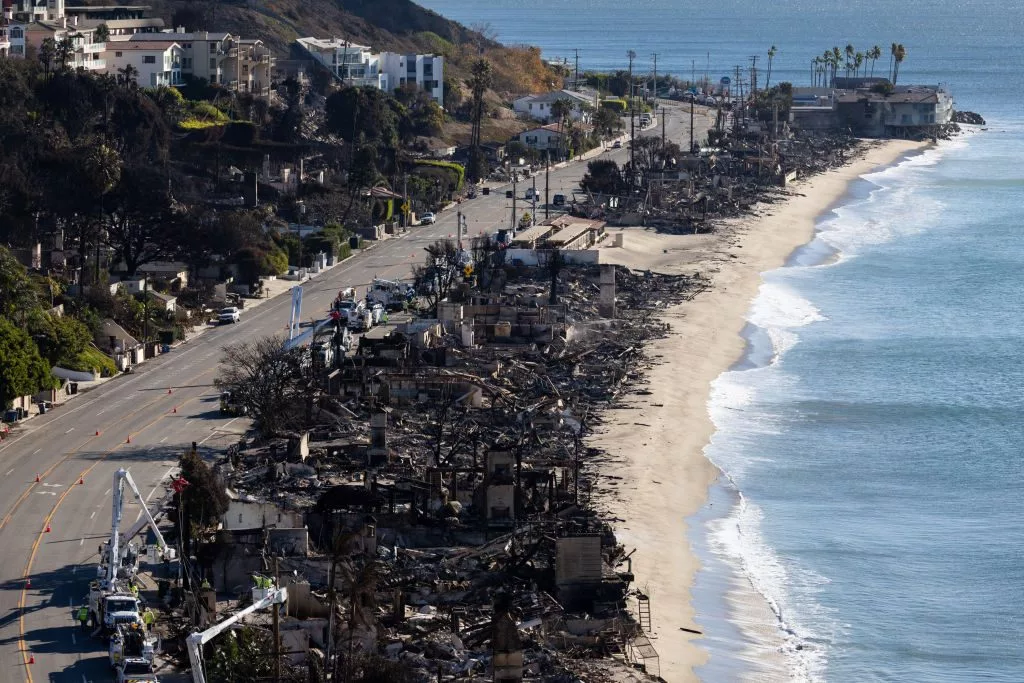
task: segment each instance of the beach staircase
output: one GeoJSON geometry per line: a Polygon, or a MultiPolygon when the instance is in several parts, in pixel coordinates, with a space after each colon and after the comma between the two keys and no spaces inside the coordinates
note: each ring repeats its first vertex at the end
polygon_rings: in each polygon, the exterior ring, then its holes
{"type": "Polygon", "coordinates": [[[652,632],[651,621],[650,597],[642,593],[637,596],[638,604],[638,623],[642,632],[649,634],[652,632]]]}

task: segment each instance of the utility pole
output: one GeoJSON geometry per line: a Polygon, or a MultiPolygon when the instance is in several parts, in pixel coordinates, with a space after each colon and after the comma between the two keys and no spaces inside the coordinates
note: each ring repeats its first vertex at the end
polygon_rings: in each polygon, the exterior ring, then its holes
{"type": "Polygon", "coordinates": [[[751,88],[750,92],[752,97],[756,97],[757,87],[757,64],[758,56],[754,55],[749,58],[752,60],[751,71],[751,88]]]}
{"type": "Polygon", "coordinates": [[[550,215],[549,181],[550,161],[548,152],[546,152],[545,175],[545,219],[549,219],[550,215]]]}
{"type": "Polygon", "coordinates": [[[536,225],[537,221],[536,205],[538,196],[538,193],[536,187],[536,177],[537,176],[533,175],[532,180],[532,191],[531,196],[532,200],[531,221],[531,225],[536,225]]]}
{"type": "Polygon", "coordinates": [[[574,84],[573,90],[579,92],[579,49],[574,49],[575,55],[575,61],[574,84]]]}
{"type": "Polygon", "coordinates": [[[691,98],[690,105],[690,120],[689,127],[690,149],[690,153],[692,154],[694,150],[694,102],[691,98]]]}
{"type": "Polygon", "coordinates": [[[653,73],[654,77],[653,94],[653,99],[652,110],[656,111],[657,107],[657,90],[658,86],[657,73],[657,60],[658,54],[653,52],[653,73]]]}
{"type": "MultiPolygon", "coordinates": [[[[512,174],[513,181],[512,204],[511,227],[513,235],[516,231],[517,205],[517,176],[515,171],[513,169],[512,174]]],[[[510,171],[511,169],[511,163],[510,165],[510,171]]]]}
{"type": "MultiPolygon", "coordinates": [[[[272,605],[273,628],[273,661],[274,683],[280,683],[281,678],[280,673],[280,625],[279,604],[272,605]]],[[[275,555],[274,559],[275,589],[280,590],[280,577],[278,563],[278,559],[275,555]]]]}
{"type": "Polygon", "coordinates": [[[691,86],[696,86],[695,65],[695,59],[691,59],[691,86]]]}
{"type": "MultiPolygon", "coordinates": [[[[635,166],[634,162],[635,146],[633,143],[635,139],[635,108],[634,103],[635,101],[633,83],[633,61],[636,56],[635,51],[629,50],[627,54],[629,61],[628,77],[629,79],[629,94],[630,126],[631,135],[630,144],[630,173],[633,174],[635,166]]],[[[632,186],[632,178],[630,184],[632,186]]]]}
{"type": "MultiPolygon", "coordinates": [[[[666,119],[667,117],[666,110],[663,106],[661,110],[662,132],[662,149],[664,149],[666,145],[666,119]]],[[[692,103],[691,106],[692,109],[692,103]]]]}
{"type": "Polygon", "coordinates": [[[740,79],[741,67],[738,65],[735,66],[735,76],[734,87],[737,89],[738,97],[733,97],[734,132],[738,131],[740,122],[740,118],[742,111],[742,89],[740,79]]]}
{"type": "Polygon", "coordinates": [[[149,306],[148,289],[149,277],[147,274],[143,280],[144,310],[143,353],[143,357],[145,357],[147,351],[149,322],[148,318],[149,306]]]}

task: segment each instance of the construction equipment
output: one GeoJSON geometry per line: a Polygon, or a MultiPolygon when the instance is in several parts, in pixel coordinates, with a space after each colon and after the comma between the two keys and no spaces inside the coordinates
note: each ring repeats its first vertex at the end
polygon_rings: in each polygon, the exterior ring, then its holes
{"type": "Polygon", "coordinates": [[[131,663],[133,670],[137,664],[144,664],[147,668],[152,668],[155,652],[155,639],[149,636],[143,624],[133,623],[129,624],[118,624],[112,633],[108,649],[108,654],[111,667],[115,669],[125,668],[131,663]]]}
{"type": "Polygon", "coordinates": [[[117,683],[159,683],[159,679],[152,671],[150,663],[129,661],[117,670],[117,683]]]}
{"type": "Polygon", "coordinates": [[[261,588],[252,589],[253,604],[240,611],[231,617],[202,632],[190,634],[187,639],[187,648],[191,666],[194,683],[207,683],[203,668],[202,651],[202,646],[246,616],[256,611],[269,607],[284,604],[287,600],[287,590],[283,588],[261,588]]]}
{"type": "Polygon", "coordinates": [[[111,536],[100,549],[101,560],[98,569],[98,578],[90,583],[89,609],[94,622],[108,633],[115,633],[119,624],[142,624],[139,600],[132,588],[137,570],[140,551],[131,540],[148,525],[157,539],[157,557],[169,560],[174,559],[174,551],[168,547],[144,499],[129,472],[122,468],[115,471],[112,489],[111,536]],[[124,487],[126,482],[142,509],[140,519],[122,535],[120,528],[123,514],[124,487]]]}
{"type": "Polygon", "coordinates": [[[112,584],[117,579],[133,580],[138,567],[139,549],[131,540],[148,525],[156,537],[158,557],[169,560],[174,559],[174,550],[168,547],[144,499],[129,472],[122,468],[115,471],[112,489],[112,523],[110,539],[106,541],[102,550],[98,576],[107,583],[112,584]],[[127,484],[141,508],[141,516],[126,532],[122,533],[120,527],[122,521],[124,493],[123,486],[127,484]]]}
{"type": "Polygon", "coordinates": [[[239,404],[234,398],[231,391],[222,391],[220,395],[220,412],[227,415],[238,416],[245,415],[247,411],[244,405],[239,404]]]}
{"type": "Polygon", "coordinates": [[[380,304],[389,310],[401,310],[415,295],[415,289],[411,284],[399,281],[394,281],[378,278],[374,278],[367,293],[366,300],[369,305],[380,304]]]}

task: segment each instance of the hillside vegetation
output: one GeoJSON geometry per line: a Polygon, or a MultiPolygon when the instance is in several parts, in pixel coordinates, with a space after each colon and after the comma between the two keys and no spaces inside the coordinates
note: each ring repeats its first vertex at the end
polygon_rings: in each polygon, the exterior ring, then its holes
{"type": "MultiPolygon", "coordinates": [[[[164,18],[168,26],[184,26],[188,30],[215,30],[261,39],[281,57],[289,55],[295,38],[304,36],[343,37],[381,50],[440,54],[446,57],[446,80],[462,82],[468,74],[470,62],[482,54],[492,62],[494,69],[494,90],[501,95],[549,90],[561,81],[542,63],[538,48],[503,46],[480,33],[407,0],[253,0],[249,2],[234,0],[153,0],[153,12],[164,18]]],[[[94,0],[91,4],[104,4],[104,0],[94,0]]]]}

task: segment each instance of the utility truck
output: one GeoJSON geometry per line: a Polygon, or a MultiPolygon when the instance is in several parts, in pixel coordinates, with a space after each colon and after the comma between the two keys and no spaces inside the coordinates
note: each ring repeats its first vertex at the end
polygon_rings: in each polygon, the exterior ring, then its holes
{"type": "Polygon", "coordinates": [[[147,525],[156,537],[157,547],[155,557],[169,560],[174,559],[174,551],[168,547],[144,499],[129,472],[122,468],[114,472],[112,488],[112,510],[110,539],[100,548],[100,563],[97,570],[97,578],[90,582],[88,608],[93,622],[103,633],[114,635],[120,625],[143,627],[140,602],[132,588],[138,567],[138,559],[142,551],[132,540],[147,525]],[[124,487],[126,483],[142,508],[142,516],[125,533],[120,530],[123,513],[124,487]]]}
{"type": "Polygon", "coordinates": [[[415,289],[410,283],[374,278],[366,297],[368,305],[379,304],[389,310],[401,310],[415,295],[415,289]]]}

